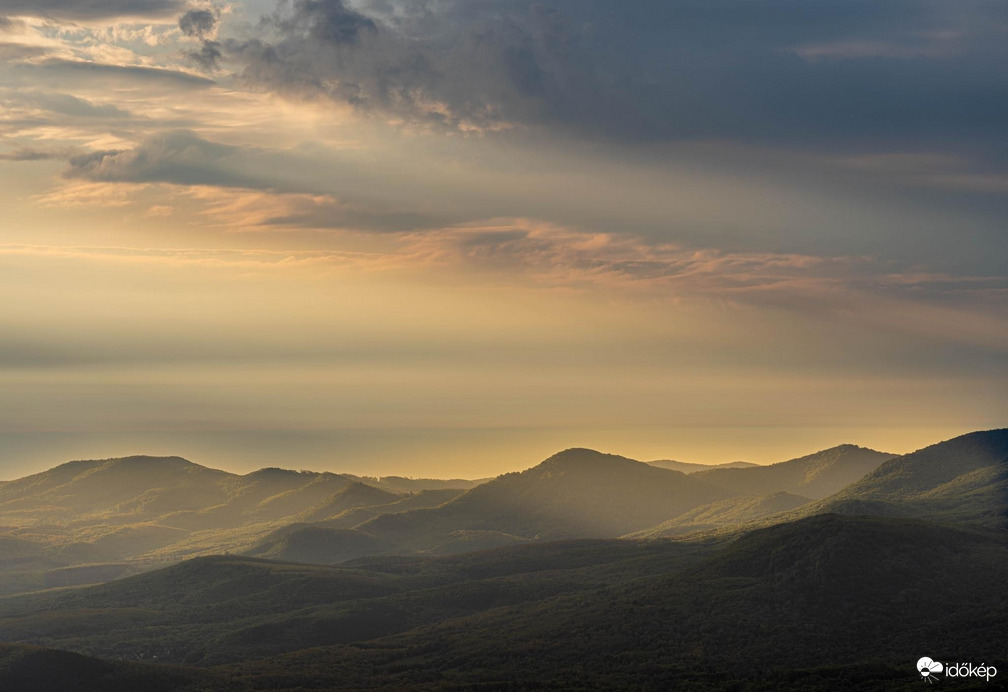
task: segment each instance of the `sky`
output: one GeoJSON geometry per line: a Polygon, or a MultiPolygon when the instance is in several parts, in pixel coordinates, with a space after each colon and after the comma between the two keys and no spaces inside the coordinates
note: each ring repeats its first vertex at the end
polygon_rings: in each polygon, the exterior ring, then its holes
{"type": "Polygon", "coordinates": [[[561,448],[586,446],[642,459],[774,462],[846,442],[902,453],[972,430],[1004,427],[1008,411],[1008,4],[991,0],[636,0],[239,0],[210,3],[175,0],[1,0],[0,22],[0,478],[15,478],[71,459],[143,454],[179,454],[205,465],[243,472],[268,465],[382,475],[485,477],[530,466],[561,448]]]}

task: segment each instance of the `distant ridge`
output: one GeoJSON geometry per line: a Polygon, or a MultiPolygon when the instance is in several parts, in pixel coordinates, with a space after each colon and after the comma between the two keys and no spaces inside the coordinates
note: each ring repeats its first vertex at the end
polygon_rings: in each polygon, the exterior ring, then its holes
{"type": "Polygon", "coordinates": [[[829,512],[848,514],[887,515],[936,519],[955,522],[982,523],[1008,527],[1008,429],[996,429],[970,433],[891,459],[853,484],[822,500],[802,508],[801,515],[829,512]]]}
{"type": "Polygon", "coordinates": [[[429,479],[379,478],[268,467],[243,475],[208,468],[179,457],[136,456],[99,460],[79,460],[0,485],[0,526],[8,527],[0,539],[0,595],[89,579],[102,580],[124,569],[138,570],[210,553],[253,554],[287,560],[330,563],[365,555],[449,554],[528,542],[570,539],[647,538],[708,533],[721,535],[823,513],[882,515],[1008,526],[1008,430],[975,432],[899,457],[848,443],[769,466],[736,464],[686,473],[650,463],[584,448],[568,448],[521,472],[508,473],[470,489],[440,488],[405,494],[382,482],[415,487],[453,483],[429,479]]]}
{"type": "Polygon", "coordinates": [[[387,491],[359,482],[354,482],[333,495],[322,503],[314,507],[303,515],[304,521],[320,521],[334,517],[347,510],[359,507],[380,506],[390,504],[402,498],[402,494],[387,491]]]}
{"type": "Polygon", "coordinates": [[[404,512],[409,510],[438,507],[458,497],[466,491],[458,489],[449,488],[424,490],[401,496],[388,504],[353,507],[320,522],[318,525],[333,528],[352,528],[366,521],[382,514],[388,514],[404,512]]]}
{"type": "Polygon", "coordinates": [[[729,492],[680,472],[658,468],[632,459],[582,448],[571,448],[555,454],[534,467],[521,472],[505,474],[464,494],[441,507],[380,516],[357,527],[403,546],[430,548],[450,542],[450,537],[458,531],[493,531],[497,541],[501,534],[514,536],[516,540],[535,538],[541,540],[572,537],[613,537],[652,526],[698,505],[727,497],[729,492]]]}
{"type": "Polygon", "coordinates": [[[404,493],[419,492],[431,490],[468,490],[492,479],[486,478],[472,480],[462,479],[447,479],[413,478],[398,476],[382,476],[375,479],[377,486],[394,492],[404,493]]]}
{"type": "MultiPolygon", "coordinates": [[[[209,468],[177,456],[134,455],[125,457],[65,462],[49,470],[0,484],[0,525],[6,529],[0,536],[0,595],[28,591],[71,580],[104,580],[117,569],[98,567],[126,563],[143,569],[203,554],[245,551],[279,527],[305,519],[306,514],[328,520],[353,508],[391,504],[404,498],[401,494],[373,486],[352,475],[268,467],[242,475],[209,468]],[[73,566],[90,567],[68,571],[73,566]]],[[[414,498],[410,504],[390,511],[441,504],[464,491],[456,488],[414,498]]],[[[357,517],[355,524],[375,516],[376,512],[357,517]]],[[[331,545],[323,555],[336,555],[331,545]]]]}
{"type": "Polygon", "coordinates": [[[851,444],[844,444],[805,456],[769,465],[744,468],[719,468],[693,473],[693,477],[723,488],[733,495],[761,495],[782,491],[817,499],[831,494],[859,479],[895,455],[881,452],[851,444]]]}
{"type": "Polygon", "coordinates": [[[714,469],[739,468],[746,468],[760,465],[750,462],[740,461],[729,462],[718,464],[705,464],[685,462],[670,460],[654,460],[654,461],[645,462],[653,466],[682,472],[687,474],[702,471],[714,469]]]}

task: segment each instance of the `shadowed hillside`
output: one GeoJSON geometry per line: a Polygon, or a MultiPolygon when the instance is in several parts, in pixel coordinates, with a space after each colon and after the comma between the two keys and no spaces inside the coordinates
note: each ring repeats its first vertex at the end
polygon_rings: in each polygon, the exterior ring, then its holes
{"type": "Polygon", "coordinates": [[[664,536],[672,536],[709,530],[743,525],[805,505],[812,499],[786,492],[778,492],[760,496],[738,496],[700,506],[650,529],[631,534],[628,538],[652,538],[664,536]]]}
{"type": "MultiPolygon", "coordinates": [[[[891,460],[838,494],[786,513],[757,518],[807,499],[784,491],[762,496],[731,495],[699,478],[588,450],[569,449],[522,473],[508,474],[435,507],[381,515],[354,529],[303,523],[280,528],[256,546],[255,553],[291,560],[339,560],[370,553],[333,567],[234,556],[201,558],[107,584],[0,599],[0,639],[102,657],[202,666],[215,689],[357,689],[365,687],[423,689],[502,687],[510,689],[566,688],[743,689],[907,689],[922,682],[911,665],[923,651],[946,660],[982,660],[1001,667],[1008,621],[1008,537],[997,521],[1005,516],[1004,474],[1008,437],[1003,430],[974,433],[891,460]],[[544,541],[567,533],[615,531],[632,525],[660,527],[637,536],[691,530],[691,539],[544,541]],[[800,515],[835,504],[854,511],[882,508],[888,515],[927,510],[943,524],[891,516],[800,515]],[[428,555],[373,554],[402,551],[408,541],[428,555]],[[754,519],[775,524],[746,532],[739,526],[754,519]],[[698,539],[695,531],[708,526],[721,528],[698,539]],[[674,519],[648,524],[669,511],[674,519]],[[466,548],[505,545],[478,553],[466,548]]],[[[46,652],[59,679],[77,680],[79,689],[100,689],[110,674],[143,677],[147,668],[117,668],[103,661],[46,652]]],[[[18,648],[0,653],[0,689],[32,679],[18,648]]],[[[789,467],[826,472],[853,452],[839,448],[816,460],[806,457],[789,467]]],[[[6,540],[0,547],[17,561],[38,558],[20,540],[6,540]]],[[[182,689],[202,675],[189,669],[169,669],[182,689]]]]}
{"type": "Polygon", "coordinates": [[[457,489],[436,489],[420,491],[403,497],[385,505],[358,507],[346,510],[337,515],[323,521],[319,525],[331,528],[352,528],[381,514],[394,514],[414,509],[431,508],[440,506],[462,495],[465,491],[457,489]]]}
{"type": "MultiPolygon", "coordinates": [[[[631,687],[715,689],[758,683],[761,689],[827,690],[849,685],[865,689],[900,689],[921,683],[911,665],[922,650],[950,660],[981,659],[998,666],[1008,617],[1008,543],[1003,532],[968,531],[905,520],[825,515],[747,533],[732,541],[705,545],[662,541],[582,541],[533,544],[443,558],[369,557],[340,568],[294,565],[242,558],[202,558],[157,572],[75,592],[26,596],[0,601],[0,637],[103,656],[166,660],[206,666],[236,685],[256,689],[447,688],[499,684],[518,689],[550,687],[604,689],[631,687]]],[[[0,689],[10,678],[0,662],[0,689]]]]}
{"type": "Polygon", "coordinates": [[[970,435],[883,463],[890,456],[848,444],[775,465],[711,469],[687,474],[588,449],[568,449],[523,472],[506,474],[467,491],[452,489],[430,490],[403,496],[344,475],[267,468],[242,476],[202,467],[177,457],[141,457],[72,463],[0,486],[0,522],[10,526],[0,544],[3,567],[0,594],[100,582],[198,555],[224,551],[297,562],[332,564],[368,555],[423,553],[444,555],[530,542],[572,538],[649,537],[738,532],[744,528],[831,511],[996,522],[1004,520],[1006,487],[1004,430],[970,435]],[[852,478],[859,481],[821,501],[809,499],[852,478]]]}
{"type": "MultiPolygon", "coordinates": [[[[242,476],[208,468],[177,457],[136,456],[113,459],[68,462],[45,472],[0,484],[0,594],[21,592],[54,586],[98,582],[196,555],[247,550],[274,530],[308,516],[328,519],[358,507],[385,505],[409,498],[360,482],[356,476],[266,468],[242,476]]],[[[440,504],[464,490],[439,490],[440,495],[419,497],[393,511],[440,504]]],[[[328,561],[338,555],[354,556],[360,553],[334,551],[331,540],[320,556],[328,561]]],[[[290,552],[304,558],[305,538],[290,552]]],[[[358,517],[354,524],[377,515],[374,511],[358,517]]]]}
{"type": "Polygon", "coordinates": [[[391,546],[383,541],[363,532],[352,529],[328,528],[315,525],[292,524],[269,535],[245,553],[250,556],[290,562],[307,562],[321,564],[333,564],[364,556],[381,554],[390,550],[391,546]]]}
{"type": "Polygon", "coordinates": [[[357,527],[401,546],[432,548],[446,543],[456,531],[491,531],[496,540],[551,539],[574,537],[612,537],[649,527],[699,505],[728,496],[729,492],[682,473],[658,468],[622,457],[584,449],[570,449],[553,456],[536,466],[520,473],[507,474],[474,489],[438,508],[382,515],[357,527]]]}
{"type": "Polygon", "coordinates": [[[720,468],[696,472],[693,477],[724,489],[732,495],[762,495],[782,491],[817,499],[832,494],[860,478],[894,456],[854,445],[845,444],[798,458],[765,466],[742,468],[720,468]]]}
{"type": "Polygon", "coordinates": [[[834,512],[849,514],[888,515],[926,518],[954,522],[981,523],[1004,527],[1008,521],[1008,428],[970,433],[887,461],[870,474],[830,497],[801,509],[800,515],[834,512]]]}
{"type": "Polygon", "coordinates": [[[301,515],[304,521],[320,521],[336,517],[347,510],[360,507],[367,507],[389,505],[402,498],[401,494],[386,491],[356,481],[344,488],[323,502],[301,515]]]}
{"type": "Polygon", "coordinates": [[[631,568],[636,579],[693,564],[707,551],[697,546],[619,541],[579,541],[510,547],[484,553],[469,553],[448,558],[369,557],[341,567],[281,563],[235,556],[199,558],[164,569],[99,586],[67,592],[34,594],[0,601],[0,639],[54,646],[107,657],[119,656],[206,665],[322,645],[365,640],[487,610],[532,601],[621,581],[631,568]]]}
{"type": "Polygon", "coordinates": [[[518,605],[408,631],[359,646],[341,646],[295,653],[241,668],[248,680],[264,688],[271,682],[351,688],[373,683],[392,688],[506,684],[516,688],[555,687],[597,689],[632,688],[719,690],[725,688],[827,690],[848,686],[858,689],[914,689],[922,683],[912,664],[923,650],[954,660],[1003,661],[1003,635],[1008,622],[1008,554],[1003,535],[976,534],[918,523],[828,515],[748,534],[700,564],[670,574],[518,605]],[[920,608],[921,600],[944,604],[941,608],[920,608]]]}
{"type": "Polygon", "coordinates": [[[228,496],[227,482],[233,478],[232,474],[203,467],[178,457],[135,457],[94,461],[72,461],[44,472],[0,485],[0,507],[5,523],[18,525],[100,518],[112,524],[154,518],[168,512],[205,508],[225,501],[228,496]]]}
{"type": "Polygon", "coordinates": [[[582,537],[613,537],[654,528],[650,535],[673,534],[743,521],[795,506],[791,495],[732,500],[674,522],[687,512],[765,488],[767,497],[797,487],[818,491],[856,473],[883,455],[849,445],[768,467],[718,468],[686,474],[621,457],[583,449],[566,450],[523,472],[507,474],[466,491],[441,487],[453,481],[391,477],[362,481],[354,476],[267,468],[242,476],[206,468],[177,457],[142,457],[74,462],[0,486],[0,525],[7,524],[10,543],[0,549],[9,555],[0,594],[42,588],[48,585],[82,583],[211,552],[234,552],[327,564],[365,554],[422,551],[447,554],[536,540],[582,537]],[[387,487],[438,487],[406,496],[387,487]]]}
{"type": "Polygon", "coordinates": [[[249,685],[231,679],[227,675],[210,671],[144,663],[101,660],[69,652],[20,645],[0,644],[0,685],[3,689],[21,692],[54,692],[58,690],[71,690],[78,692],[192,692],[211,689],[225,691],[250,689],[249,685]]]}

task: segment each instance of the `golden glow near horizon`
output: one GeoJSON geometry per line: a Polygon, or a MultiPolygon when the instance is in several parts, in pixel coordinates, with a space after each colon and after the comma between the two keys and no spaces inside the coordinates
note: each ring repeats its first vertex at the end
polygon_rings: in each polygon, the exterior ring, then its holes
{"type": "MultiPolygon", "coordinates": [[[[558,54],[539,10],[515,1],[508,35],[492,16],[474,20],[447,2],[427,24],[399,3],[234,3],[196,6],[169,0],[75,4],[49,0],[0,10],[0,278],[0,478],[11,478],[74,458],[145,453],[182,454],[204,465],[244,470],[270,465],[371,474],[484,476],[527,467],[560,448],[587,445],[628,456],[714,463],[742,459],[766,463],[849,442],[902,453],[956,434],[1003,425],[1007,416],[1004,232],[1008,174],[975,143],[1004,136],[975,122],[969,142],[927,123],[875,120],[861,125],[761,102],[774,118],[737,120],[745,96],[712,92],[703,107],[725,103],[700,124],[669,105],[690,92],[681,75],[663,71],[634,83],[637,54],[624,45],[626,92],[612,92],[592,56],[620,48],[621,35],[577,34],[579,4],[559,3],[549,31],[564,31],[569,52],[558,54]],[[441,25],[463,33],[488,28],[501,45],[471,57],[465,40],[437,65],[441,25]],[[393,89],[385,83],[397,60],[432,68],[393,89]],[[514,41],[535,49],[515,63],[514,41]],[[790,140],[777,121],[806,131],[790,140]],[[412,50],[424,52],[426,63],[407,60],[412,50]]],[[[935,61],[974,66],[1004,50],[985,33],[1004,17],[981,22],[948,8],[937,20],[956,26],[964,38],[932,45],[924,32],[909,54],[895,28],[888,53],[847,55],[821,25],[751,50],[772,56],[757,84],[822,74],[841,100],[868,57],[927,74],[935,61]],[[773,74],[785,54],[793,74],[773,74]]],[[[990,87],[1005,94],[1003,74],[990,87]]]]}

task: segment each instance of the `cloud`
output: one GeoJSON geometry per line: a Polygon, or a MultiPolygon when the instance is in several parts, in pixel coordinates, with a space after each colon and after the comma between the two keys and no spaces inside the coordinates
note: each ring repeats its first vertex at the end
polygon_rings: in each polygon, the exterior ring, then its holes
{"type": "MultiPolygon", "coordinates": [[[[343,199],[330,192],[312,188],[313,175],[295,176],[290,173],[316,164],[279,151],[211,142],[188,130],[174,130],[147,138],[132,148],[68,154],[68,165],[63,174],[70,184],[40,198],[44,203],[62,206],[132,204],[131,199],[141,202],[140,195],[146,185],[162,185],[158,195],[165,200],[174,200],[229,230],[252,231],[291,231],[350,230],[391,233],[437,228],[456,221],[458,216],[383,203],[343,199]]],[[[313,180],[316,188],[327,187],[326,181],[313,180]]]]}
{"type": "Polygon", "coordinates": [[[219,69],[219,64],[222,57],[221,44],[213,39],[216,34],[219,12],[211,9],[190,9],[179,18],[178,25],[183,34],[188,37],[199,39],[201,43],[200,49],[183,51],[183,56],[190,62],[195,64],[205,71],[215,71],[219,69]]]}
{"type": "Polygon", "coordinates": [[[0,244],[0,256],[54,258],[99,261],[121,264],[182,264],[245,269],[280,268],[288,269],[302,265],[355,266],[362,264],[369,259],[369,254],[346,251],[314,250],[261,250],[182,248],[143,248],[112,246],[56,246],[13,244],[0,244]]]}
{"type": "Polygon", "coordinates": [[[39,46],[28,45],[20,43],[0,42],[0,59],[14,63],[31,58],[35,58],[46,53],[45,49],[39,46]]]}
{"type": "Polygon", "coordinates": [[[93,182],[113,182],[134,183],[163,182],[184,185],[211,185],[229,187],[265,188],[270,186],[255,173],[241,172],[241,163],[234,160],[240,157],[241,150],[237,147],[210,142],[188,131],[179,130],[149,138],[134,149],[101,151],[76,156],[69,159],[69,168],[64,172],[65,177],[86,179],[93,182]]]}
{"type": "Polygon", "coordinates": [[[108,20],[118,18],[130,18],[161,17],[178,12],[185,4],[184,0],[4,0],[2,11],[11,16],[27,16],[69,20],[108,20]]]}
{"type": "Polygon", "coordinates": [[[295,0],[290,14],[277,13],[273,17],[273,24],[281,31],[288,34],[298,34],[303,33],[313,40],[328,44],[358,44],[363,32],[377,33],[377,25],[374,20],[352,9],[348,8],[344,0],[295,0]]]}
{"type": "Polygon", "coordinates": [[[0,153],[0,160],[13,161],[34,161],[58,159],[65,159],[73,154],[72,150],[66,148],[58,149],[42,149],[30,147],[23,147],[10,152],[0,153]]]}
{"type": "Polygon", "coordinates": [[[31,93],[19,93],[9,97],[9,102],[36,108],[52,113],[63,115],[75,119],[127,119],[133,117],[130,112],[108,103],[99,103],[86,99],[63,93],[47,92],[35,92],[31,93]]]}
{"type": "Polygon", "coordinates": [[[187,36],[202,39],[212,37],[218,20],[218,13],[207,9],[190,9],[179,18],[178,25],[183,34],[187,36]]]}
{"type": "Polygon", "coordinates": [[[184,57],[206,71],[215,71],[219,69],[219,64],[222,57],[221,45],[219,42],[210,40],[203,40],[201,46],[198,50],[188,50],[183,52],[184,57]]]}
{"type": "Polygon", "coordinates": [[[446,222],[446,217],[421,211],[397,210],[383,205],[381,208],[343,201],[329,194],[281,193],[231,189],[224,191],[212,188],[202,188],[190,191],[191,198],[205,205],[200,212],[231,229],[251,231],[292,231],[351,230],[368,232],[397,233],[442,228],[446,222]]]}
{"type": "Polygon", "coordinates": [[[846,310],[856,295],[887,295],[893,299],[974,301],[994,305],[1008,293],[1008,278],[995,275],[953,275],[862,256],[829,256],[791,253],[724,251],[711,248],[694,248],[658,242],[626,234],[588,232],[527,219],[514,219],[476,225],[460,226],[404,235],[403,253],[409,263],[463,267],[510,276],[527,276],[552,286],[610,286],[669,294],[715,296],[745,302],[770,303],[789,307],[830,304],[846,310]]]}
{"type": "Polygon", "coordinates": [[[795,0],[772,0],[755,4],[738,0],[616,3],[599,0],[555,0],[549,3],[509,0],[369,4],[366,15],[338,0],[296,0],[264,18],[264,33],[256,39],[222,41],[248,81],[284,93],[320,95],[415,122],[465,130],[521,126],[558,128],[569,133],[625,140],[727,139],[836,147],[844,143],[866,148],[879,141],[1005,139],[1000,123],[1008,118],[1008,87],[1000,67],[1008,57],[1003,34],[1008,25],[1008,5],[977,0],[950,3],[856,0],[824,7],[795,0]]]}
{"type": "Polygon", "coordinates": [[[130,65],[120,65],[86,61],[51,58],[39,63],[21,66],[22,70],[39,70],[68,77],[123,81],[127,80],[147,86],[158,86],[162,88],[205,88],[216,84],[213,80],[204,77],[170,69],[130,65]]]}

